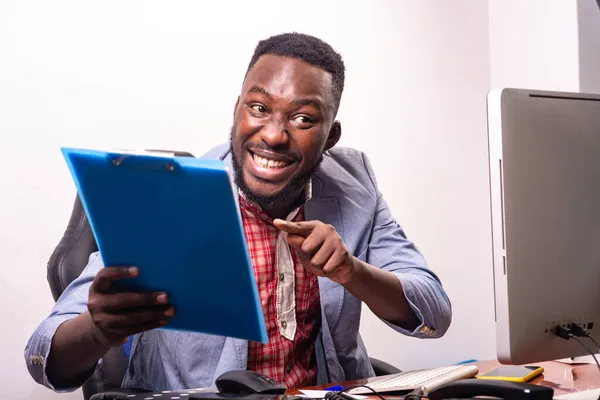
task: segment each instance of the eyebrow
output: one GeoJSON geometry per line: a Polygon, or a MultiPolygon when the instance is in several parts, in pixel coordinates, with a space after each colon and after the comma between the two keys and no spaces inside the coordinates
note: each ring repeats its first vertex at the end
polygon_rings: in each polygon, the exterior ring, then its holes
{"type": "MultiPolygon", "coordinates": [[[[292,102],[295,105],[300,106],[309,105],[313,106],[319,110],[320,112],[324,112],[324,107],[322,103],[316,99],[310,98],[300,98],[302,99],[297,99],[292,102]]],[[[259,86],[252,86],[248,91],[248,93],[258,93],[264,95],[272,101],[272,95],[268,91],[263,88],[259,86]]]]}
{"type": "Polygon", "coordinates": [[[298,106],[311,105],[318,109],[318,110],[322,112],[323,111],[323,107],[322,103],[315,99],[305,98],[307,99],[298,99],[293,101],[294,104],[298,106]]]}
{"type": "Polygon", "coordinates": [[[247,91],[250,93],[259,93],[264,95],[270,99],[272,99],[272,95],[263,88],[258,86],[253,86],[247,91]]]}

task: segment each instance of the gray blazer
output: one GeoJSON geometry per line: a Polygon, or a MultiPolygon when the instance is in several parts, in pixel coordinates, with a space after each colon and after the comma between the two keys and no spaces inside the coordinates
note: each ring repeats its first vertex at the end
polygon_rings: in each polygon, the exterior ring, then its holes
{"type": "MultiPolygon", "coordinates": [[[[370,165],[364,153],[351,149],[338,147],[327,152],[312,181],[312,198],[305,205],[305,220],[318,220],[334,226],[353,255],[373,265],[393,273],[401,280],[407,299],[421,321],[421,325],[411,332],[385,321],[391,328],[404,334],[422,338],[441,337],[449,327],[451,319],[451,304],[437,276],[427,268],[424,259],[394,219],[378,188],[370,165]]],[[[129,367],[123,382],[123,387],[139,387],[154,391],[211,386],[219,375],[227,371],[246,368],[248,343],[244,340],[196,333],[155,330],[136,335],[134,339],[129,367]]],[[[365,346],[359,334],[361,302],[341,286],[325,278],[319,278],[322,314],[322,326],[316,350],[319,367],[319,383],[334,382],[373,376],[373,372],[365,346]]],[[[45,374],[42,362],[28,362],[47,358],[54,332],[61,323],[85,311],[88,291],[96,272],[103,267],[99,254],[93,254],[86,269],[65,291],[56,304],[50,316],[41,323],[29,340],[25,353],[31,375],[40,383],[52,388],[45,374]]],[[[228,145],[220,145],[203,156],[207,158],[222,159],[231,169],[231,156],[228,145]]]]}

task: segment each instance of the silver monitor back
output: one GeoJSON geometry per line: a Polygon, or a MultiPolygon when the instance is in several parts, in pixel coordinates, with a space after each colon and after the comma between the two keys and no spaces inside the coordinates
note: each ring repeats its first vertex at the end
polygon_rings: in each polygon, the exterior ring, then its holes
{"type": "Polygon", "coordinates": [[[586,352],[575,340],[564,340],[553,335],[554,326],[576,323],[589,328],[592,335],[600,331],[600,95],[513,89],[504,89],[488,93],[488,123],[494,270],[497,347],[498,361],[507,364],[524,364],[582,355],[586,352]]]}

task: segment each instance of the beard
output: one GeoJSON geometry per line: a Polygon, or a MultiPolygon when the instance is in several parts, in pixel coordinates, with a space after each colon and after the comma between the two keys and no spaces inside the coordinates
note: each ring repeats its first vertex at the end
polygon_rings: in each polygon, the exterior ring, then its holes
{"type": "MultiPolygon", "coordinates": [[[[264,210],[271,210],[286,206],[292,210],[303,204],[307,200],[306,195],[306,188],[317,169],[323,160],[323,153],[319,156],[318,160],[313,167],[303,173],[293,176],[286,186],[276,193],[268,195],[263,195],[256,193],[249,188],[244,179],[243,168],[238,160],[243,154],[237,154],[233,145],[232,140],[235,130],[235,126],[231,128],[229,140],[232,157],[232,164],[234,172],[234,182],[247,199],[257,204],[264,210]]],[[[259,148],[276,153],[282,153],[263,143],[259,148]]],[[[247,146],[243,145],[242,152],[248,151],[247,146]]]]}

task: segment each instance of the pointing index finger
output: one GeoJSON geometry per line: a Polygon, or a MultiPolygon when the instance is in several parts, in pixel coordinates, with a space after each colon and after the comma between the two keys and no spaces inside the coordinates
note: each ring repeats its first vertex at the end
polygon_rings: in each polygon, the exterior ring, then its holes
{"type": "Polygon", "coordinates": [[[291,222],[279,219],[275,219],[274,224],[277,228],[285,232],[302,236],[306,237],[311,234],[316,225],[316,221],[291,222]]]}

